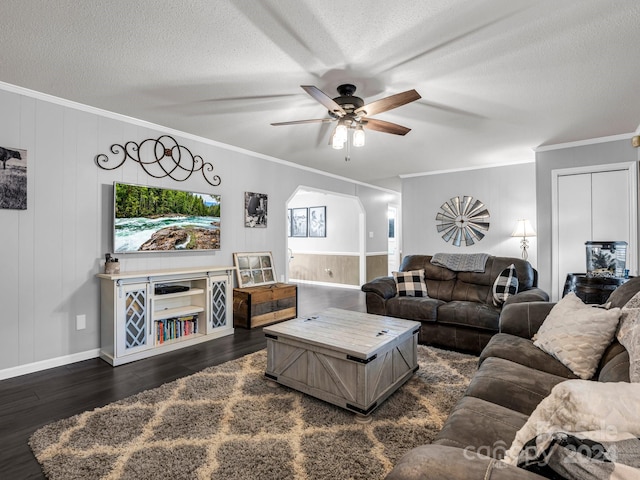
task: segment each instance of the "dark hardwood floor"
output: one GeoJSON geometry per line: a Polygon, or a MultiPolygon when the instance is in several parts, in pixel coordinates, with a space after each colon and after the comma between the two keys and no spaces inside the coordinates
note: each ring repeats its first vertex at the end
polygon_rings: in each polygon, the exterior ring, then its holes
{"type": "MultiPolygon", "coordinates": [[[[219,364],[265,348],[266,342],[261,329],[248,330],[236,327],[235,334],[191,347],[113,368],[101,359],[93,359],[22,376],[0,381],[0,479],[5,480],[45,479],[28,445],[28,439],[35,430],[47,424],[112,402],[196,372],[210,366],[219,364]]],[[[300,284],[298,288],[298,316],[308,316],[328,307],[335,307],[366,312],[364,293],[359,290],[300,284]]]]}

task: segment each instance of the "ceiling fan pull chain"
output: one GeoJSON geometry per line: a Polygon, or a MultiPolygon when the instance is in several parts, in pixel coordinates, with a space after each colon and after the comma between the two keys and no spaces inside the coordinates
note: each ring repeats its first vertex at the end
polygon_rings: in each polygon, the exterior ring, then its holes
{"type": "Polygon", "coordinates": [[[346,162],[350,161],[350,146],[351,144],[349,135],[347,135],[346,146],[346,153],[345,160],[346,162]]]}

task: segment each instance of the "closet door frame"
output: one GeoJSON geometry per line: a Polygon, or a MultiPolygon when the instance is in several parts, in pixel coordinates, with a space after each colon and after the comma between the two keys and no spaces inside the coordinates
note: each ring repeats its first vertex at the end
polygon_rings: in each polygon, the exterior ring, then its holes
{"type": "MultiPolygon", "coordinates": [[[[637,162],[626,162],[552,170],[552,179],[551,183],[552,195],[552,246],[551,250],[552,268],[552,282],[551,297],[552,301],[558,301],[560,284],[559,276],[559,235],[558,218],[559,214],[558,193],[558,181],[559,177],[567,175],[588,174],[620,170],[626,170],[627,174],[630,204],[629,209],[629,244],[627,250],[627,267],[633,276],[637,275],[637,254],[638,194],[638,171],[637,162]]],[[[617,240],[615,239],[597,239],[601,240],[617,240]]]]}

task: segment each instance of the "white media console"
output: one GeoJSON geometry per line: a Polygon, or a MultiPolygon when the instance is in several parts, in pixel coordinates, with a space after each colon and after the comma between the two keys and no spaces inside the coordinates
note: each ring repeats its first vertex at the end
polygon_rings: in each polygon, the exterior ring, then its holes
{"type": "Polygon", "coordinates": [[[101,343],[100,358],[115,366],[203,342],[233,333],[233,277],[236,267],[195,267],[188,268],[102,274],[97,275],[101,280],[101,343]],[[182,290],[171,293],[164,293],[172,290],[182,290]]]}

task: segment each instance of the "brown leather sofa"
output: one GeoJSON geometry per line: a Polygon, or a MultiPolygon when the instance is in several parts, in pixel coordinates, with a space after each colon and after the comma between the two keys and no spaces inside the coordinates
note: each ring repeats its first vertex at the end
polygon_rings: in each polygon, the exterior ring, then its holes
{"type": "MultiPolygon", "coordinates": [[[[576,377],[566,366],[534,345],[530,339],[542,324],[555,303],[535,302],[524,304],[511,304],[504,308],[500,320],[501,332],[493,337],[480,356],[479,367],[463,397],[453,409],[441,430],[431,444],[415,448],[402,457],[388,476],[387,480],[478,480],[490,478],[494,480],[539,480],[545,477],[499,461],[512,443],[517,433],[537,406],[551,391],[556,384],[576,377]]],[[[629,382],[629,353],[616,339],[607,347],[592,381],[605,382],[629,382]]],[[[640,289],[640,278],[634,278],[613,292],[609,299],[612,307],[623,307],[640,289]]]]}
{"type": "Polygon", "coordinates": [[[393,277],[379,277],[363,285],[362,289],[366,294],[367,313],[370,313],[408,319],[422,322],[419,337],[419,343],[447,348],[479,354],[491,338],[497,333],[500,314],[503,307],[496,307],[493,302],[493,284],[499,274],[510,265],[514,264],[519,282],[518,293],[508,298],[504,305],[522,302],[545,301],[549,299],[547,293],[537,287],[537,273],[528,261],[517,258],[490,256],[486,262],[484,272],[458,272],[430,263],[433,257],[429,255],[409,255],[404,258],[399,270],[404,272],[424,269],[427,289],[428,297],[401,297],[397,295],[396,283],[393,277]]]}

